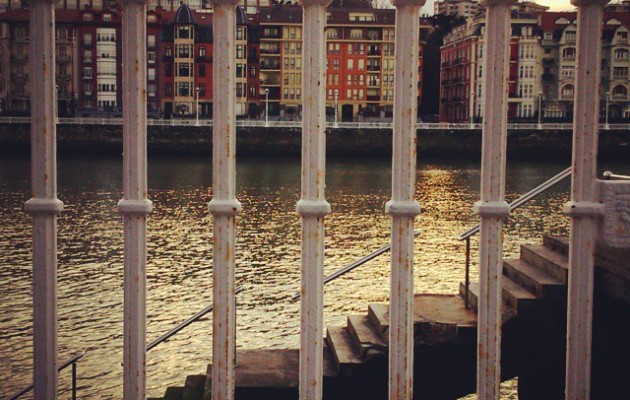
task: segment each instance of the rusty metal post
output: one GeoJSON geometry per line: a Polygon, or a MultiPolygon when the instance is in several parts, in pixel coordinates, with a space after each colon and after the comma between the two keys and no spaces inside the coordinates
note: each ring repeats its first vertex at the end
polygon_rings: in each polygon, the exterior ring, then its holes
{"type": "Polygon", "coordinates": [[[123,197],[118,204],[118,211],[123,216],[124,226],[124,282],[123,395],[124,400],[138,400],[146,398],[146,267],[147,248],[146,243],[147,217],[152,210],[152,203],[147,196],[147,166],[146,145],[147,141],[146,66],[146,0],[122,0],[122,7],[123,127],[123,197]]]}
{"type": "Polygon", "coordinates": [[[394,104],[393,127],[392,192],[392,197],[386,206],[386,212],[392,217],[392,237],[390,300],[390,323],[392,327],[389,331],[390,350],[389,355],[389,400],[411,400],[413,396],[413,297],[414,239],[414,219],[420,212],[420,206],[415,199],[416,179],[416,138],[418,63],[419,53],[419,13],[426,0],[393,0],[392,4],[396,7],[394,104]]]}
{"type": "Polygon", "coordinates": [[[566,387],[566,399],[571,400],[590,400],[591,351],[592,331],[594,266],[594,250],[596,235],[599,225],[599,219],[603,212],[603,205],[599,203],[599,192],[596,176],[599,123],[599,113],[601,65],[601,44],[603,17],[603,7],[609,0],[572,0],[572,4],[578,6],[577,63],[574,108],[573,166],[571,200],[564,207],[565,213],[571,217],[569,261],[566,387]]]}
{"type": "Polygon", "coordinates": [[[486,0],[485,53],[483,70],[486,75],[484,95],[484,107],[480,201],[475,204],[474,210],[480,217],[480,238],[479,243],[480,265],[480,288],[478,310],[478,334],[477,395],[480,400],[493,400],[499,398],[499,391],[501,364],[500,354],[501,344],[501,299],[501,282],[503,258],[503,243],[502,239],[503,219],[509,215],[510,209],[504,198],[507,135],[508,89],[508,71],[510,55],[511,20],[511,7],[517,0],[486,0]]]}
{"type": "Polygon", "coordinates": [[[34,399],[39,400],[53,400],[57,398],[58,373],[57,366],[57,216],[63,209],[63,204],[57,197],[56,143],[55,58],[55,17],[54,0],[35,0],[30,2],[30,54],[31,130],[32,198],[25,203],[25,211],[33,217],[33,309],[34,399]]]}
{"type": "Polygon", "coordinates": [[[235,273],[235,249],[236,233],[235,218],[241,207],[235,196],[236,182],[235,161],[236,153],[235,109],[236,49],[235,43],[236,27],[236,10],[237,0],[213,0],[214,11],[213,24],[214,59],[213,70],[214,83],[213,88],[214,107],[213,116],[213,197],[209,205],[209,211],[213,216],[213,347],[212,400],[234,400],[236,328],[235,273]]]}
{"type": "Polygon", "coordinates": [[[301,198],[295,207],[302,220],[301,246],[302,250],[301,266],[302,272],[301,285],[302,289],[301,304],[300,356],[299,367],[299,400],[318,400],[322,399],[323,381],[323,306],[324,218],[331,210],[330,205],[325,199],[325,73],[326,53],[325,44],[326,8],[331,0],[301,0],[303,11],[303,82],[302,163],[301,198]]]}

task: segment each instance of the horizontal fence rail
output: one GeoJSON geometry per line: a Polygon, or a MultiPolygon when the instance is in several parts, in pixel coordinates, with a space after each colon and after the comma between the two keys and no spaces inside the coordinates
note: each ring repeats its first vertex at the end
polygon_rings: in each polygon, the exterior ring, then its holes
{"type": "MultiPolygon", "coordinates": [[[[78,361],[85,355],[85,353],[81,353],[74,356],[68,360],[58,367],[59,372],[65,369],[69,366],[72,366],[72,399],[75,400],[77,399],[77,385],[76,387],[77,379],[77,369],[76,365],[78,361]]],[[[30,392],[35,385],[31,384],[27,387],[26,387],[13,395],[7,400],[15,400],[30,392]]]]}
{"type": "MultiPolygon", "coordinates": [[[[58,118],[58,124],[69,125],[123,125],[122,118],[76,117],[78,118],[58,118]]],[[[354,122],[340,122],[336,124],[332,121],[326,121],[326,127],[338,129],[392,129],[392,122],[372,122],[368,121],[354,122]]],[[[301,128],[302,124],[300,120],[285,121],[281,120],[272,120],[267,123],[263,120],[236,120],[236,127],[256,127],[301,128]]],[[[472,124],[468,123],[439,123],[417,122],[416,129],[435,130],[481,130],[483,124],[479,123],[472,124]]],[[[202,119],[198,121],[191,119],[147,119],[147,126],[213,126],[213,121],[209,119],[202,119]]],[[[572,130],[572,123],[546,123],[541,125],[528,123],[509,123],[507,129],[528,131],[539,130],[572,130]]],[[[30,117],[0,117],[0,124],[30,124],[30,117]]],[[[630,130],[630,124],[600,124],[600,130],[630,130]]]]}

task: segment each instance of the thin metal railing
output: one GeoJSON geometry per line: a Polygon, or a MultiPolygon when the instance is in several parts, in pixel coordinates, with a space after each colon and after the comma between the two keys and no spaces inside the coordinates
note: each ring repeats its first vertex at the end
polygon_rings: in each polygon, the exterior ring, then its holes
{"type": "MultiPolygon", "coordinates": [[[[375,251],[359,259],[344,267],[337,270],[329,275],[325,276],[323,281],[324,285],[361,266],[367,262],[388,251],[391,249],[391,244],[388,244],[381,247],[375,251]]],[[[296,291],[296,292],[292,294],[291,299],[293,302],[300,298],[300,291],[296,291]]],[[[420,231],[415,231],[414,236],[420,235],[420,231]]]]}
{"type": "MultiPolygon", "coordinates": [[[[122,118],[118,117],[61,117],[57,119],[57,124],[74,125],[82,125],[86,124],[97,125],[122,125],[122,118]]],[[[334,121],[326,121],[326,128],[353,129],[392,129],[392,121],[384,121],[339,122],[335,125],[334,121]]],[[[287,128],[298,128],[302,126],[302,120],[271,120],[267,123],[263,120],[252,120],[244,119],[236,121],[236,127],[264,127],[287,128]]],[[[416,129],[429,130],[480,130],[483,125],[479,123],[455,123],[445,122],[431,123],[419,121],[416,125],[416,129]]],[[[150,118],[146,121],[148,126],[213,126],[213,119],[201,119],[198,123],[193,119],[160,119],[150,118]]],[[[572,130],[572,123],[544,123],[540,125],[528,123],[508,123],[508,129],[519,131],[554,130],[572,130]]],[[[30,124],[30,117],[0,117],[0,123],[9,124],[30,124]]],[[[600,124],[600,130],[630,130],[630,124],[600,124]]]]}
{"type": "MultiPolygon", "coordinates": [[[[59,372],[65,369],[69,366],[72,366],[72,400],[77,400],[77,367],[76,365],[78,360],[82,358],[86,353],[81,353],[74,356],[68,360],[58,367],[58,372],[59,372]]],[[[35,385],[31,384],[29,386],[16,393],[7,400],[15,400],[26,394],[32,390],[35,385]]]]}
{"type": "MultiPolygon", "coordinates": [[[[167,332],[158,338],[149,343],[146,348],[147,352],[151,350],[160,344],[166,341],[194,322],[198,321],[201,318],[207,314],[213,311],[214,306],[215,305],[211,304],[167,332]]],[[[245,290],[245,285],[240,285],[235,290],[235,295],[237,295],[245,290]]]]}
{"type": "MultiPolygon", "coordinates": [[[[214,306],[212,305],[207,306],[189,318],[179,324],[151,342],[147,345],[146,350],[148,352],[177,334],[182,330],[200,319],[207,314],[213,311],[214,306]]],[[[58,369],[58,371],[62,371],[69,366],[72,365],[72,399],[77,400],[77,369],[76,365],[77,361],[83,357],[86,353],[80,353],[64,363],[58,369]]],[[[33,383],[27,387],[21,390],[7,400],[15,400],[29,392],[33,389],[33,383]]],[[[245,285],[240,285],[235,290],[235,295],[237,295],[245,290],[245,285]]]]}
{"type": "MultiPolygon", "coordinates": [[[[510,212],[519,208],[565,179],[571,176],[572,168],[569,167],[531,190],[509,204],[510,212]]],[[[470,267],[470,256],[471,248],[470,241],[471,237],[478,233],[481,225],[478,223],[465,232],[461,234],[458,238],[459,241],[466,240],[465,267],[465,294],[464,299],[466,308],[469,308],[470,267]]]]}
{"type": "Polygon", "coordinates": [[[624,175],[616,174],[610,171],[605,171],[603,174],[604,179],[607,180],[630,180],[630,176],[628,175],[624,175]]]}

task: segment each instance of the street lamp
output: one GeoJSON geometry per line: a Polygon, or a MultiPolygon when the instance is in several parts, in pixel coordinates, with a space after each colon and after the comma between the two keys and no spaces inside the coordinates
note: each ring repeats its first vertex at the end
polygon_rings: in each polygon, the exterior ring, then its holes
{"type": "Polygon", "coordinates": [[[199,86],[195,87],[195,126],[199,126],[200,125],[199,118],[199,98],[200,90],[201,90],[199,86]]]}
{"type": "Polygon", "coordinates": [[[610,129],[609,122],[609,107],[610,97],[610,93],[608,90],[606,93],[605,113],[605,129],[608,130],[610,129]]]}
{"type": "Polygon", "coordinates": [[[269,90],[267,87],[265,90],[265,126],[269,128],[269,90]]]}
{"type": "Polygon", "coordinates": [[[337,128],[338,128],[338,103],[339,91],[340,90],[336,89],[334,91],[334,98],[335,102],[334,111],[334,127],[337,128]]]}
{"type": "Polygon", "coordinates": [[[538,106],[538,129],[541,130],[542,128],[542,111],[543,113],[542,106],[542,99],[543,95],[542,90],[540,93],[539,91],[538,106]]]}

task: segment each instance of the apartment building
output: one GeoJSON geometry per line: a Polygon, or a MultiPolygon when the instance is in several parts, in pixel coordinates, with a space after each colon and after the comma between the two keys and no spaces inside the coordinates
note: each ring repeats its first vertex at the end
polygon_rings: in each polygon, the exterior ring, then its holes
{"type": "MultiPolygon", "coordinates": [[[[327,77],[326,86],[327,113],[331,116],[337,113],[339,120],[351,121],[359,118],[382,117],[390,116],[393,102],[394,52],[394,10],[380,9],[331,9],[327,12],[328,24],[326,30],[327,77]]],[[[260,65],[261,99],[268,105],[270,114],[285,116],[297,116],[301,113],[302,49],[302,9],[294,5],[261,9],[260,18],[260,65]]],[[[421,38],[418,65],[421,77],[424,39],[430,30],[429,24],[422,24],[420,32],[421,38]]],[[[418,97],[422,95],[422,86],[419,81],[418,97]]]]}
{"type": "MultiPolygon", "coordinates": [[[[486,74],[483,70],[483,62],[485,57],[484,44],[485,19],[479,16],[463,25],[456,28],[445,38],[441,53],[441,92],[440,117],[441,121],[460,122],[478,120],[483,114],[483,90],[486,74]]],[[[512,22],[512,32],[510,44],[509,91],[509,117],[527,119],[536,116],[541,87],[541,70],[542,50],[540,43],[540,31],[537,17],[531,14],[514,12],[512,22]]]]}
{"type": "Polygon", "coordinates": [[[442,14],[452,16],[460,16],[466,18],[473,17],[479,13],[482,8],[477,0],[440,0],[434,2],[434,14],[442,14]]]}

